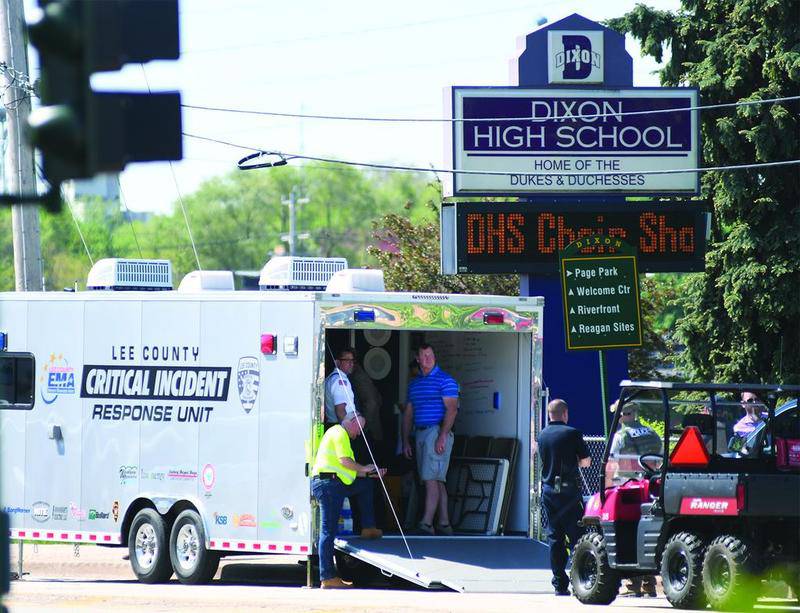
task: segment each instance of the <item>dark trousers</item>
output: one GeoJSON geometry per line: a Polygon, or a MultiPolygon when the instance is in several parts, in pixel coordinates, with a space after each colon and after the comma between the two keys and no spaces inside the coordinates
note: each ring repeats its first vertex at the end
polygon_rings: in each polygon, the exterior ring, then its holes
{"type": "Polygon", "coordinates": [[[344,497],[350,498],[351,502],[355,499],[361,515],[361,525],[365,528],[375,528],[373,504],[373,480],[369,478],[356,478],[352,485],[346,485],[337,478],[323,479],[315,476],[312,480],[312,493],[319,503],[320,509],[320,524],[318,550],[321,580],[331,579],[336,576],[333,557],[334,553],[334,541],[338,527],[338,520],[341,513],[344,497]]]}
{"type": "Polygon", "coordinates": [[[550,561],[553,577],[551,581],[556,590],[564,591],[568,588],[569,582],[565,569],[568,557],[567,548],[573,549],[583,530],[578,524],[583,512],[579,491],[576,486],[565,486],[560,493],[556,493],[550,485],[542,484],[542,503],[547,522],[547,542],[550,549],[550,561]]]}

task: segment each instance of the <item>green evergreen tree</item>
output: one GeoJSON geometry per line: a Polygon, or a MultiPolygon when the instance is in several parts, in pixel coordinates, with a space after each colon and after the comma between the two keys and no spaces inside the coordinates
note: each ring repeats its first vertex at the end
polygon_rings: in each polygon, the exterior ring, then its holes
{"type": "MultiPolygon", "coordinates": [[[[713,203],[713,225],[704,274],[695,275],[685,286],[682,305],[685,315],[677,324],[677,337],[687,346],[679,364],[691,379],[800,383],[800,213],[800,174],[796,165],[769,168],[705,173],[702,177],[702,195],[713,203]]],[[[800,93],[800,37],[798,0],[683,0],[679,12],[662,12],[640,5],[622,17],[608,21],[609,27],[631,34],[641,42],[644,53],[660,61],[667,48],[672,53],[660,76],[665,86],[697,85],[703,105],[796,96],[800,93]]],[[[800,159],[798,132],[798,102],[797,101],[701,111],[702,155],[705,166],[718,166],[800,159]]]]}

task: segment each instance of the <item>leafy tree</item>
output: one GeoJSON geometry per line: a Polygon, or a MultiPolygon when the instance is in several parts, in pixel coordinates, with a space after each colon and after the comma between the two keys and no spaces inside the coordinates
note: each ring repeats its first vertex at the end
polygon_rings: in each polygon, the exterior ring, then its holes
{"type": "MultiPolygon", "coordinates": [[[[297,253],[301,255],[346,257],[352,267],[374,264],[366,249],[371,240],[371,222],[382,215],[403,210],[404,203],[411,203],[407,211],[414,219],[424,214],[424,203],[438,192],[418,174],[373,172],[325,164],[311,164],[298,167],[288,166],[267,171],[237,171],[207,180],[194,192],[183,197],[183,209],[177,202],[171,214],[154,216],[145,222],[128,222],[117,203],[94,200],[81,201],[74,206],[77,222],[66,206],[59,215],[41,214],[42,250],[47,288],[83,287],[93,259],[107,257],[160,258],[172,260],[175,284],[187,273],[197,268],[197,258],[203,269],[258,270],[275,253],[288,252],[289,209],[281,203],[294,188],[298,197],[308,198],[308,202],[297,205],[297,232],[308,234],[308,238],[298,241],[297,253]],[[198,255],[196,260],[184,218],[185,209],[198,255]],[[80,227],[88,246],[83,245],[75,225],[80,227]]],[[[14,290],[12,237],[10,231],[0,234],[1,290],[14,290]]],[[[10,229],[10,212],[0,210],[0,223],[10,229]]]]}
{"type": "MultiPolygon", "coordinates": [[[[438,206],[433,200],[427,203],[427,215],[420,216],[420,221],[416,224],[409,216],[392,213],[375,222],[375,244],[369,248],[369,252],[377,261],[378,267],[383,269],[387,291],[417,291],[447,293],[519,295],[519,283],[517,275],[440,275],[440,230],[438,218],[438,206]]],[[[410,201],[405,207],[411,209],[410,201]]]]}
{"type": "MultiPolygon", "coordinates": [[[[705,173],[702,177],[702,193],[714,206],[712,235],[704,274],[694,276],[686,285],[681,305],[686,315],[677,324],[677,336],[687,347],[680,360],[690,378],[714,380],[800,382],[800,250],[800,176],[795,165],[759,169],[705,173]]],[[[700,88],[700,98],[706,105],[794,96],[800,84],[800,46],[796,0],[682,0],[682,9],[676,13],[659,11],[640,5],[622,17],[609,22],[610,28],[630,33],[641,42],[643,51],[660,62],[667,47],[672,53],[660,75],[664,86],[693,85],[700,88]]],[[[705,166],[718,166],[800,159],[797,100],[780,103],[701,111],[702,150],[705,166]]]]}

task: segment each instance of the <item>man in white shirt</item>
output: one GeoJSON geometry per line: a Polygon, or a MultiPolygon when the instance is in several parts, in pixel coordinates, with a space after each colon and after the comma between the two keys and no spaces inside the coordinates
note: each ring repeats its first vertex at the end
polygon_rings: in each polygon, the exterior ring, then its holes
{"type": "Polygon", "coordinates": [[[348,376],[352,373],[355,360],[354,350],[350,348],[342,348],[335,355],[335,367],[333,371],[325,380],[325,421],[327,426],[341,423],[347,414],[356,414],[353,391],[348,376]]]}

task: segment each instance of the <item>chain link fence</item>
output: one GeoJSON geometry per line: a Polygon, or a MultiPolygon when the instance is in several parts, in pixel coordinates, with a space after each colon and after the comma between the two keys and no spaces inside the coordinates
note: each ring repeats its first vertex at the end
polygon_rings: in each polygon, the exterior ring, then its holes
{"type": "MultiPolygon", "coordinates": [[[[583,498],[588,497],[599,491],[602,462],[606,439],[602,436],[584,436],[592,462],[589,468],[579,469],[582,479],[581,489],[583,498]]],[[[545,530],[547,523],[546,515],[542,512],[541,503],[541,472],[538,457],[535,457],[536,468],[534,472],[536,476],[536,507],[533,511],[534,519],[534,532],[539,540],[544,540],[545,530]]]]}
{"type": "Polygon", "coordinates": [[[590,496],[599,491],[600,485],[600,477],[602,465],[602,458],[605,447],[605,438],[602,436],[585,436],[584,439],[587,445],[592,461],[589,468],[579,469],[582,476],[582,495],[585,497],[590,496]]]}

